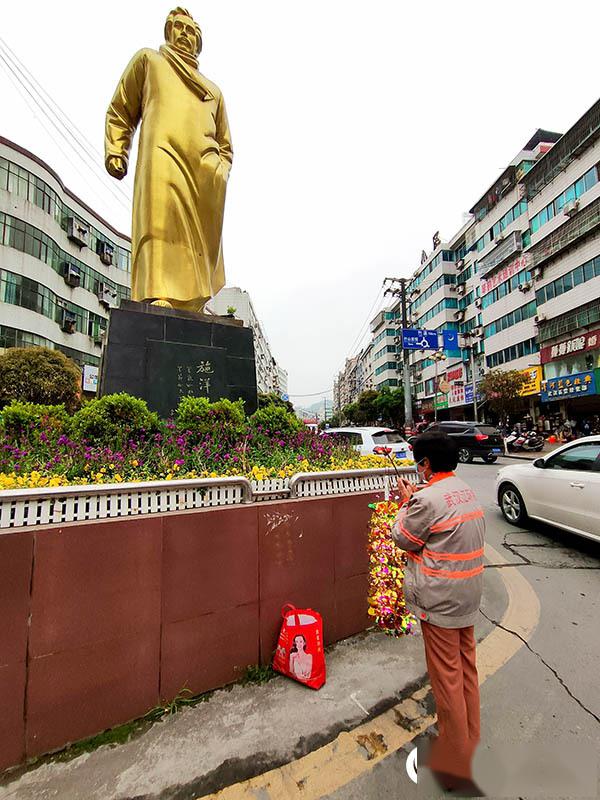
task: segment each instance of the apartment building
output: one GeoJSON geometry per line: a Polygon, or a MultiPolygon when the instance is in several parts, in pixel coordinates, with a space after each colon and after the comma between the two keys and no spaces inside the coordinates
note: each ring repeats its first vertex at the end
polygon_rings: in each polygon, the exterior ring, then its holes
{"type": "Polygon", "coordinates": [[[256,313],[248,292],[238,287],[225,287],[207,303],[207,310],[218,315],[227,315],[229,307],[235,309],[234,315],[238,319],[242,320],[247,327],[251,328],[253,333],[256,362],[257,388],[259,393],[269,393],[274,392],[280,395],[287,394],[287,372],[278,365],[272,354],[268,340],[256,313]]]}
{"type": "Polygon", "coordinates": [[[81,366],[84,373],[84,389],[94,391],[109,309],[130,295],[130,239],[119,232],[64,186],[56,172],[31,152],[0,136],[0,351],[13,347],[41,346],[60,350],[81,366]]]}
{"type": "MultiPolygon", "coordinates": [[[[410,351],[411,384],[417,412],[430,419],[435,409],[440,418],[472,418],[473,387],[490,368],[521,370],[529,378],[522,394],[521,411],[534,417],[583,419],[600,413],[600,100],[563,135],[539,128],[471,208],[469,218],[454,236],[443,242],[436,233],[432,252],[424,255],[407,283],[409,327],[439,331],[440,351],[410,351]],[[455,331],[458,335],[458,349],[443,350],[441,331],[455,331]]],[[[371,324],[373,388],[401,385],[401,376],[397,370],[401,344],[400,301],[396,301],[377,314],[371,324]]]]}

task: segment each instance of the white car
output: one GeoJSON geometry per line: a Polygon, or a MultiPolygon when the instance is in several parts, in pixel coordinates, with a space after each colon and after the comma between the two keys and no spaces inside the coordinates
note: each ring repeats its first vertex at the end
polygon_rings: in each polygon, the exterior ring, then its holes
{"type": "Polygon", "coordinates": [[[413,459],[412,447],[397,430],[380,427],[345,427],[343,428],[324,429],[323,434],[352,445],[362,455],[373,455],[376,447],[391,447],[392,455],[400,459],[413,459]]]}
{"type": "Polygon", "coordinates": [[[558,448],[548,455],[526,464],[515,464],[500,469],[496,480],[497,500],[505,519],[513,525],[523,526],[529,518],[552,524],[572,533],[600,541],[600,435],[581,438],[558,448]]]}

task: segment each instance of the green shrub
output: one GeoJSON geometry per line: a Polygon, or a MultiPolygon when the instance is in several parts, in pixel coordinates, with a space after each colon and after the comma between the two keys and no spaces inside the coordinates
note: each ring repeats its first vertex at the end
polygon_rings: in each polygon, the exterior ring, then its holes
{"type": "Polygon", "coordinates": [[[15,440],[23,436],[27,436],[33,432],[56,433],[62,433],[66,428],[69,421],[69,416],[66,411],[64,405],[46,405],[30,403],[26,403],[15,401],[4,407],[0,415],[2,428],[8,438],[15,440]]]}
{"type": "Polygon", "coordinates": [[[0,408],[14,401],[46,405],[63,405],[70,413],[79,407],[81,390],[81,372],[75,363],[59,351],[45,348],[10,348],[0,356],[0,408]]]}
{"type": "Polygon", "coordinates": [[[90,444],[106,446],[114,449],[123,446],[130,440],[137,442],[143,436],[147,437],[160,430],[160,421],[157,414],[149,410],[146,401],[132,396],[126,393],[116,393],[91,400],[80,409],[73,417],[71,427],[71,435],[80,440],[85,440],[90,444]]]}
{"type": "Polygon", "coordinates": [[[285,434],[293,434],[302,428],[303,424],[294,414],[289,412],[284,406],[280,405],[271,404],[258,409],[250,418],[252,426],[256,429],[260,426],[265,433],[272,434],[278,433],[285,434]]]}
{"type": "Polygon", "coordinates": [[[187,396],[181,399],[175,413],[175,421],[179,431],[189,431],[198,439],[208,434],[217,435],[230,443],[234,443],[242,437],[246,430],[246,420],[242,400],[233,402],[225,398],[211,403],[207,398],[187,396]]]}

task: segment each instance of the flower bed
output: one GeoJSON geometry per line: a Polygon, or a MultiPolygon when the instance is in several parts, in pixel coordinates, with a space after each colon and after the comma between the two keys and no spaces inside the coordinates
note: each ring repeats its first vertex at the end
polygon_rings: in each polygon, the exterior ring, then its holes
{"type": "MultiPolygon", "coordinates": [[[[117,395],[93,401],[71,418],[59,407],[13,404],[2,411],[0,454],[0,490],[163,480],[243,476],[255,483],[276,479],[285,480],[298,473],[389,467],[390,459],[379,455],[360,456],[351,448],[301,426],[294,416],[280,410],[263,409],[247,420],[240,405],[226,401],[199,403],[199,398],[184,398],[191,402],[179,409],[174,419],[163,422],[149,412],[141,400],[117,395]]],[[[411,461],[395,460],[397,466],[408,466],[411,461]]]]}

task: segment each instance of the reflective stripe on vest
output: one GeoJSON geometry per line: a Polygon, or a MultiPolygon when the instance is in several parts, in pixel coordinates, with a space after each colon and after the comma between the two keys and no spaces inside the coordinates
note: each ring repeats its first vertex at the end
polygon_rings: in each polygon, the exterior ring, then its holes
{"type": "Polygon", "coordinates": [[[473,577],[482,573],[484,568],[482,564],[472,569],[463,571],[454,571],[427,567],[423,562],[423,558],[417,554],[407,551],[406,555],[418,564],[419,569],[426,575],[434,577],[457,580],[473,577]]]}
{"type": "Polygon", "coordinates": [[[431,533],[443,532],[451,529],[455,526],[462,523],[484,517],[484,512],[482,508],[460,515],[455,516],[451,518],[432,525],[430,529],[431,533]]]}

